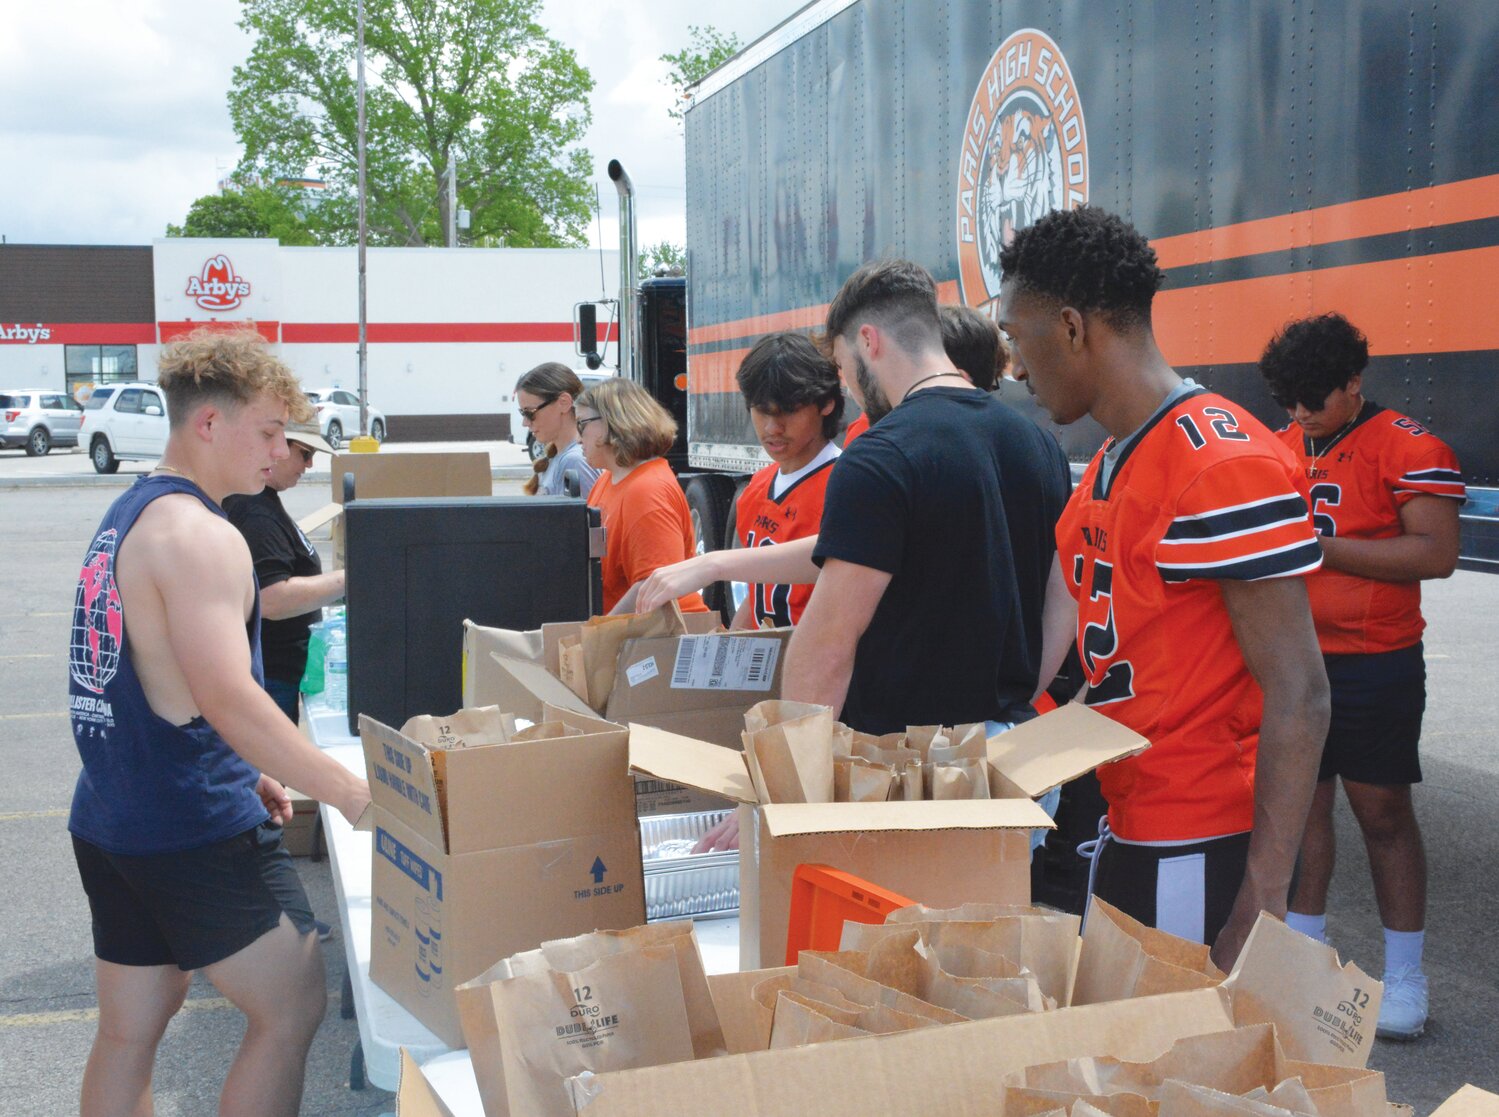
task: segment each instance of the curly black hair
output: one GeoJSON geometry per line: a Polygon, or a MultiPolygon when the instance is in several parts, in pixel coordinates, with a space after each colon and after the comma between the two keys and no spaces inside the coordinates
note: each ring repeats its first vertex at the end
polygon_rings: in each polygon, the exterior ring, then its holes
{"type": "Polygon", "coordinates": [[[844,398],[837,368],[813,340],[801,333],[784,332],[765,335],[748,353],[736,374],[736,380],[747,406],[772,414],[794,411],[809,404],[833,404],[832,412],[822,417],[823,435],[831,440],[838,431],[843,410],[844,398]]]}
{"type": "Polygon", "coordinates": [[[1085,206],[1074,209],[1053,211],[1030,226],[1020,230],[1000,254],[1000,264],[1005,280],[1014,280],[1020,289],[1085,311],[1098,311],[1114,328],[1127,329],[1150,325],[1152,299],[1166,277],[1157,264],[1156,254],[1145,237],[1121,217],[1095,207],[1085,206]]]}
{"type": "Polygon", "coordinates": [[[1321,410],[1331,392],[1344,387],[1367,367],[1369,352],[1367,338],[1341,314],[1333,312],[1293,321],[1276,334],[1267,345],[1259,361],[1259,369],[1275,402],[1283,408],[1292,409],[1299,403],[1311,411],[1321,410]]]}

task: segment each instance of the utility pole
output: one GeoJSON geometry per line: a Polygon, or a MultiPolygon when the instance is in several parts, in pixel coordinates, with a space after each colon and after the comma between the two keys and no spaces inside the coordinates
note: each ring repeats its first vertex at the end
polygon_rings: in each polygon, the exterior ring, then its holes
{"type": "Polygon", "coordinates": [[[446,214],[445,242],[447,247],[457,247],[457,237],[458,218],[457,209],[455,162],[450,149],[448,156],[445,178],[446,214]]]}
{"type": "Polygon", "coordinates": [[[359,415],[359,435],[364,438],[369,432],[368,411],[367,321],[366,308],[367,286],[366,260],[367,234],[366,187],[366,98],[364,57],[365,41],[365,0],[357,0],[357,142],[358,184],[358,343],[359,415]]]}

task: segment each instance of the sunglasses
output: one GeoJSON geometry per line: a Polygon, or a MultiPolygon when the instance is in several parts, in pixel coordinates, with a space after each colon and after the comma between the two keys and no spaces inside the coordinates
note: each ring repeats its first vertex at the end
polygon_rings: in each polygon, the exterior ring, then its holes
{"type": "Polygon", "coordinates": [[[290,448],[300,454],[304,464],[310,465],[313,461],[315,454],[313,449],[297,444],[292,444],[290,448]]]}
{"type": "Polygon", "coordinates": [[[595,416],[591,417],[577,419],[577,427],[580,434],[585,430],[587,425],[593,422],[602,421],[602,416],[595,416]]]}
{"type": "Polygon", "coordinates": [[[554,398],[533,408],[520,408],[519,413],[525,421],[532,421],[537,413],[556,402],[558,397],[552,397],[554,398]]]}

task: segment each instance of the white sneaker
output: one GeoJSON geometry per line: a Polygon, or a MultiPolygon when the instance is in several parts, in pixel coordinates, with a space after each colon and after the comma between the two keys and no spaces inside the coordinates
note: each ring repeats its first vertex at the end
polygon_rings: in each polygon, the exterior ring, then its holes
{"type": "Polygon", "coordinates": [[[1397,1040],[1414,1040],[1423,1034],[1428,1014],[1428,984],[1426,976],[1416,966],[1406,966],[1385,974],[1383,998],[1376,1031],[1378,1038],[1397,1040]]]}

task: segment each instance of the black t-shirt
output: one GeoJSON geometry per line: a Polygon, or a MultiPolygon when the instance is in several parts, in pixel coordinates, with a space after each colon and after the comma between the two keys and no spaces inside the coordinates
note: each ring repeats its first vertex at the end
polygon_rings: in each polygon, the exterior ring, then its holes
{"type": "Polygon", "coordinates": [[[1023,718],[1038,678],[1044,591],[1055,554],[1054,529],[1072,489],[1066,458],[1053,436],[984,393],[966,388],[930,388],[913,395],[845,449],[829,480],[815,560],[834,558],[887,572],[893,577],[858,647],[842,720],[857,730],[878,734],[900,731],[909,726],[1023,718]]]}
{"type": "MultiPolygon", "coordinates": [[[[245,538],[250,548],[259,585],[262,590],[294,577],[305,577],[322,574],[320,558],[315,548],[285,510],[276,491],[267,486],[260,494],[252,496],[237,495],[225,498],[223,507],[229,519],[245,538]]],[[[269,679],[300,683],[306,664],[310,626],[320,619],[320,609],[293,618],[262,621],[262,644],[265,675],[269,679]]]]}

